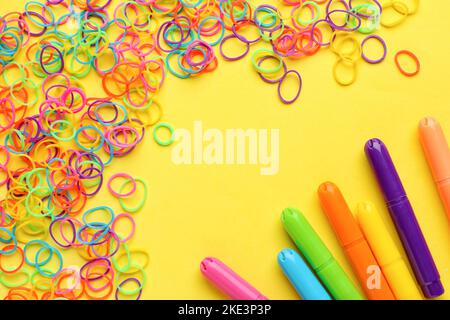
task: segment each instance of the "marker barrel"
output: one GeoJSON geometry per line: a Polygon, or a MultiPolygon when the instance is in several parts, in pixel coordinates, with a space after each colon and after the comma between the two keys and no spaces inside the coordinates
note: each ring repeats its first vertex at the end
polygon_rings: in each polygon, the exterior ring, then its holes
{"type": "Polygon", "coordinates": [[[425,296],[429,298],[440,296],[444,291],[438,271],[412,208],[397,172],[387,149],[383,142],[378,139],[371,139],[366,143],[365,152],[377,178],[393,221],[407,254],[417,280],[425,296]]]}
{"type": "Polygon", "coordinates": [[[418,300],[422,298],[414,279],[408,268],[406,263],[396,245],[393,239],[389,233],[381,217],[372,203],[368,202],[363,202],[358,204],[356,214],[357,220],[389,284],[396,298],[400,300],[418,300]]]}

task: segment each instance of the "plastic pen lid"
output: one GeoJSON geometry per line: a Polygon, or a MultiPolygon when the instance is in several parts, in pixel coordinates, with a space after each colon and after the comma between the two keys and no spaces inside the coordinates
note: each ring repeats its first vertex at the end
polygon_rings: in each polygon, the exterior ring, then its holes
{"type": "Polygon", "coordinates": [[[363,235],[346,202],[338,187],[333,182],[325,182],[319,186],[318,193],[322,207],[334,230],[342,246],[344,247],[359,240],[363,239],[363,235]]]}
{"type": "Polygon", "coordinates": [[[440,125],[435,119],[429,117],[421,120],[419,126],[420,141],[421,142],[432,172],[435,181],[439,182],[450,178],[450,151],[444,134],[440,125]]]}
{"type": "Polygon", "coordinates": [[[301,212],[293,208],[285,208],[282,213],[281,218],[285,229],[303,255],[308,261],[312,268],[316,270],[331,259],[334,259],[328,249],[301,212]]]}
{"type": "Polygon", "coordinates": [[[245,280],[242,278],[230,268],[217,258],[209,257],[203,259],[200,265],[201,273],[213,283],[224,293],[234,300],[266,300],[268,299],[245,280]]]}
{"type": "Polygon", "coordinates": [[[375,138],[367,141],[365,145],[365,151],[374,171],[385,198],[386,202],[398,201],[401,197],[407,196],[398,174],[388,151],[384,143],[379,139],[375,138]]]}

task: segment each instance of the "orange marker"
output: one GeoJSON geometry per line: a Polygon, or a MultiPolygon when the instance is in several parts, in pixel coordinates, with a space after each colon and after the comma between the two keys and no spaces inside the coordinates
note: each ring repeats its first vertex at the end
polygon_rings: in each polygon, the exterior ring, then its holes
{"type": "Polygon", "coordinates": [[[435,119],[431,118],[425,118],[421,120],[419,126],[420,140],[428,163],[430,168],[436,185],[448,217],[450,220],[450,151],[441,127],[435,119]]]}
{"type": "Polygon", "coordinates": [[[329,221],[333,228],[341,245],[344,249],[350,261],[364,291],[369,299],[374,300],[394,300],[395,298],[372,252],[359,227],[341,193],[337,186],[330,182],[327,182],[320,185],[318,192],[322,207],[327,216],[329,221]]]}

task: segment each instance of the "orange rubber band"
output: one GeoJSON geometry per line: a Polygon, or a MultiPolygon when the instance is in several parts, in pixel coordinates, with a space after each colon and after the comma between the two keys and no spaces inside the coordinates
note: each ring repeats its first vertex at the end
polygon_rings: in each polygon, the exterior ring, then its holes
{"type": "Polygon", "coordinates": [[[395,56],[395,63],[399,71],[404,75],[408,77],[412,77],[418,74],[420,70],[420,62],[418,58],[411,52],[407,50],[402,50],[398,52],[397,52],[395,56]],[[400,64],[398,59],[400,55],[405,55],[410,57],[415,62],[416,66],[416,70],[413,72],[408,72],[403,69],[400,64]]]}

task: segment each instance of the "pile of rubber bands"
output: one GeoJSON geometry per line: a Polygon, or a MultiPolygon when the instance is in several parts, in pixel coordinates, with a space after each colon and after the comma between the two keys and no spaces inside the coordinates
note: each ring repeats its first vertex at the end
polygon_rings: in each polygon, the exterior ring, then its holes
{"type": "MultiPolygon", "coordinates": [[[[280,99],[288,104],[297,100],[302,90],[302,78],[297,70],[287,68],[285,59],[297,59],[313,55],[327,46],[338,56],[337,65],[344,64],[354,67],[360,57],[371,63],[384,61],[387,46],[379,36],[371,34],[360,45],[351,32],[371,33],[377,30],[379,23],[386,26],[396,25],[418,10],[399,0],[390,1],[382,7],[377,0],[364,0],[362,4],[354,5],[351,0],[313,1],[283,0],[284,5],[292,6],[291,17],[285,19],[278,8],[265,4],[256,7],[246,0],[147,0],[121,1],[114,7],[111,0],[47,0],[46,2],[28,1],[22,12],[10,12],[0,16],[0,138],[4,142],[0,147],[0,243],[0,284],[10,289],[5,299],[139,299],[146,282],[145,269],[149,262],[147,252],[129,245],[135,231],[134,215],[144,207],[149,188],[143,179],[123,173],[112,174],[107,183],[108,191],[118,199],[121,210],[117,212],[107,206],[88,206],[89,199],[98,194],[104,183],[106,169],[116,158],[125,156],[137,148],[149,129],[153,130],[153,137],[160,146],[170,145],[174,140],[174,129],[169,123],[161,122],[163,110],[157,99],[166,75],[166,70],[177,77],[186,78],[213,71],[219,65],[214,46],[218,46],[223,59],[232,61],[242,58],[250,51],[250,46],[258,42],[267,43],[271,48],[258,48],[250,60],[263,81],[277,85],[280,99]],[[382,42],[384,50],[383,58],[371,59],[364,54],[363,43],[373,37],[382,42]],[[82,79],[95,72],[104,90],[90,97],[82,79]],[[293,98],[285,98],[282,93],[282,85],[287,77],[293,75],[298,78],[298,89],[293,98]],[[224,42],[233,39],[246,46],[243,54],[235,57],[225,53],[224,42]],[[67,265],[63,252],[74,251],[86,262],[80,266],[67,265]],[[399,20],[387,22],[380,20],[382,8],[391,8],[399,14],[399,20]],[[251,40],[242,34],[248,28],[256,28],[258,36],[251,40]],[[170,137],[162,140],[158,133],[161,128],[169,130],[170,137]],[[323,26],[333,31],[329,40],[324,39],[323,26]],[[310,20],[301,19],[303,10],[309,10],[312,16],[310,20]],[[325,5],[325,18],[320,19],[320,5],[325,5]],[[345,9],[332,9],[340,3],[345,9]],[[346,43],[352,43],[351,50],[346,49],[346,43]],[[123,234],[124,225],[131,229],[123,234]]],[[[354,79],[344,82],[337,75],[337,66],[334,71],[337,81],[343,85],[350,84],[354,79]]]]}

